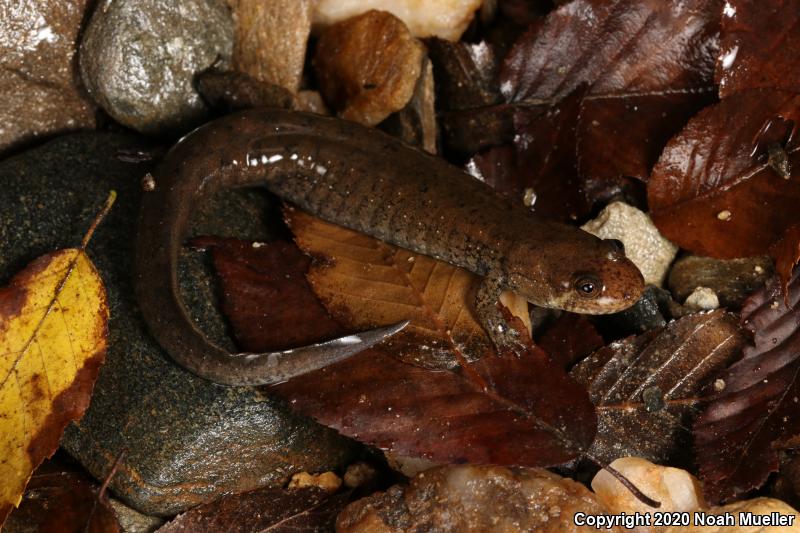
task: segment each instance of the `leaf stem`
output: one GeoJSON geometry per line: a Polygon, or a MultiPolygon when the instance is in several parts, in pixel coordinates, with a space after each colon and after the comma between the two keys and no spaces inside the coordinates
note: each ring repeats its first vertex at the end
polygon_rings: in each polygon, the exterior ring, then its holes
{"type": "Polygon", "coordinates": [[[655,508],[661,508],[661,502],[653,499],[646,495],[624,475],[614,468],[595,457],[585,452],[584,456],[601,468],[605,470],[614,477],[640,501],[646,505],[655,508]]]}
{"type": "Polygon", "coordinates": [[[83,238],[80,246],[81,250],[85,250],[96,229],[106,216],[115,202],[117,195],[116,190],[111,190],[101,210],[97,213],[95,217],[83,238]]]}

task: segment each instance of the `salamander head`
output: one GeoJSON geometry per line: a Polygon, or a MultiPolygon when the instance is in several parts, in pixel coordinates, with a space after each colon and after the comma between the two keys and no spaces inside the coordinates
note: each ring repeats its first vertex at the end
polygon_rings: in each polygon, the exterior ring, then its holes
{"type": "Polygon", "coordinates": [[[644,288],[643,277],[637,267],[625,256],[620,241],[602,240],[575,228],[568,228],[575,231],[574,239],[556,239],[543,244],[519,243],[509,252],[505,266],[510,288],[536,305],[587,314],[604,314],[617,312],[632,306],[640,297],[644,288]]]}

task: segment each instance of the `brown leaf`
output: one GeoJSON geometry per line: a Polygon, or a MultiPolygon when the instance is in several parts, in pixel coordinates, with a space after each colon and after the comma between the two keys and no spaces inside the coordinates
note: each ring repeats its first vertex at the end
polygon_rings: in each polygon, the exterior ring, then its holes
{"type": "Polygon", "coordinates": [[[709,406],[699,417],[694,427],[695,452],[706,497],[713,501],[729,500],[761,486],[770,474],[778,469],[778,454],[781,449],[796,448],[800,438],[800,417],[798,413],[800,382],[797,378],[800,368],[800,270],[789,284],[788,307],[780,295],[780,285],[777,280],[751,297],[742,310],[742,324],[753,333],[753,343],[744,347],[741,359],[721,374],[716,382],[725,388],[713,397],[709,406]]]}
{"type": "Polygon", "coordinates": [[[658,463],[669,463],[687,459],[679,454],[689,446],[691,422],[704,404],[702,390],[711,377],[735,358],[745,341],[733,315],[720,311],[689,315],[660,328],[610,344],[583,361],[572,370],[571,375],[587,387],[598,412],[598,434],[589,453],[609,463],[618,457],[637,456],[658,463]]]}
{"type": "Polygon", "coordinates": [[[542,24],[535,24],[519,39],[506,58],[500,76],[501,91],[508,102],[551,105],[560,101],[584,83],[590,86],[580,114],[578,151],[580,175],[606,179],[629,176],[645,179],[665,142],[699,109],[711,100],[713,93],[713,68],[716,55],[721,4],[720,0],[693,0],[689,2],[654,0],[574,0],[553,11],[542,24]]]}
{"type": "Polygon", "coordinates": [[[787,229],[781,238],[773,244],[770,250],[770,255],[774,259],[776,271],[782,283],[782,289],[786,298],[788,298],[788,285],[790,281],[794,267],[800,262],[800,224],[795,224],[787,229]]]}
{"type": "Polygon", "coordinates": [[[332,530],[336,516],[345,506],[349,498],[349,493],[343,493],[331,496],[327,492],[317,488],[306,488],[290,490],[279,488],[267,488],[239,494],[224,496],[210,503],[196,507],[180,515],[159,529],[159,533],[191,532],[195,533],[225,531],[230,533],[243,532],[309,532],[326,532],[332,530]]]}
{"type": "Polygon", "coordinates": [[[422,61],[425,55],[423,44],[413,37],[404,23],[389,12],[372,10],[363,14],[335,24],[326,29],[320,38],[314,60],[314,66],[320,89],[327,103],[339,111],[343,118],[371,126],[378,124],[392,113],[401,110],[411,98],[422,68],[422,61]]]}
{"type": "Polygon", "coordinates": [[[793,121],[800,111],[800,97],[784,92],[760,90],[738,94],[702,111],[690,121],[681,133],[670,141],[654,169],[648,184],[648,198],[653,220],[663,234],[676,244],[695,253],[721,258],[731,258],[765,254],[769,248],[783,233],[788,226],[800,220],[800,182],[797,178],[800,161],[796,139],[792,137],[793,121]],[[793,176],[786,180],[770,166],[769,147],[777,146],[786,148],[793,176]]]}
{"type": "Polygon", "coordinates": [[[31,477],[19,508],[13,511],[4,526],[3,531],[9,533],[22,532],[59,533],[118,533],[120,529],[116,516],[104,498],[98,497],[98,487],[82,474],[62,468],[58,463],[44,463],[31,477]]]}
{"type": "MultiPolygon", "coordinates": [[[[367,291],[361,294],[369,304],[370,295],[390,301],[383,308],[384,315],[364,307],[368,314],[348,319],[345,329],[351,331],[372,320],[394,320],[393,314],[412,315],[418,322],[408,337],[392,339],[386,347],[363,352],[343,362],[271,388],[290,400],[292,407],[353,438],[405,455],[421,455],[440,462],[466,462],[532,465],[558,464],[569,460],[590,444],[594,434],[595,416],[586,393],[538,348],[525,357],[495,354],[471,323],[475,320],[464,309],[467,291],[474,289],[475,277],[420,255],[412,263],[406,259],[412,255],[359,234],[313,220],[319,234],[305,238],[328,243],[330,247],[365,255],[376,263],[372,266],[332,254],[334,265],[358,264],[362,279],[377,275],[375,282],[341,279],[341,290],[367,291]],[[425,295],[428,304],[445,304],[447,319],[457,323],[445,326],[441,315],[431,314],[412,299],[425,295]],[[439,368],[459,365],[448,371],[433,371],[399,361],[394,354],[404,352],[409,359],[439,368]],[[381,272],[394,271],[407,285],[378,284],[381,272]],[[436,279],[427,292],[414,289],[429,276],[436,279]],[[393,267],[381,266],[381,262],[393,257],[402,257],[393,267]],[[396,298],[398,294],[411,299],[413,304],[396,298]],[[483,354],[465,351],[482,347],[483,354]],[[482,354],[480,361],[466,363],[482,354]],[[442,283],[451,287],[443,292],[442,283]]],[[[222,270],[222,283],[230,313],[238,313],[248,304],[256,317],[276,311],[275,302],[266,297],[252,302],[238,301],[247,293],[228,289],[237,282],[222,270]]],[[[273,350],[274,336],[247,335],[242,347],[252,351],[273,350]]],[[[347,318],[357,314],[341,306],[336,315],[347,318]]],[[[270,245],[257,249],[257,254],[274,254],[270,245]]],[[[324,275],[325,265],[316,267],[316,276],[324,275]]],[[[234,330],[243,322],[231,315],[234,330]]],[[[249,281],[257,292],[257,275],[249,281]]]]}
{"type": "Polygon", "coordinates": [[[796,52],[800,47],[800,34],[797,30],[800,19],[800,0],[726,0],[722,20],[720,51],[716,67],[716,77],[718,81],[720,98],[726,98],[738,92],[749,89],[768,88],[800,92],[800,58],[796,52]]]}

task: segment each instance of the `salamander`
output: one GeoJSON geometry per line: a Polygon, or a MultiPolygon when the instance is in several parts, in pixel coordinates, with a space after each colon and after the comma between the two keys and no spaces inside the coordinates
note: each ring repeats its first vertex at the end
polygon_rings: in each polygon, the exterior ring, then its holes
{"type": "Polygon", "coordinates": [[[634,304],[643,291],[643,277],[616,242],[601,240],[573,226],[539,219],[522,205],[512,205],[487,185],[440,158],[425,153],[379,131],[343,120],[292,111],[257,109],[236,113],[206,124],[187,135],[171,149],[153,173],[154,189],[143,194],[136,244],[136,292],[141,311],[153,335],[176,362],[203,378],[228,385],[253,385],[279,382],[341,360],[399,330],[404,323],[285,352],[257,354],[232,354],[208,340],[187,315],[178,289],[177,263],[192,208],[203,198],[222,188],[262,185],[284,200],[316,216],[410,250],[446,261],[483,277],[475,302],[475,314],[498,348],[521,349],[517,332],[508,326],[497,305],[499,293],[510,288],[536,305],[589,314],[615,313],[634,304]]]}

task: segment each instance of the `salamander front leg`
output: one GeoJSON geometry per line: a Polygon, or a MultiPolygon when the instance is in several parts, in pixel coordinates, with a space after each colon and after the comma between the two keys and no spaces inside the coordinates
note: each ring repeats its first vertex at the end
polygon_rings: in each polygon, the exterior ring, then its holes
{"type": "Polygon", "coordinates": [[[479,287],[475,301],[475,308],[478,319],[499,351],[511,350],[517,353],[522,353],[528,349],[527,345],[521,340],[518,332],[510,326],[503,316],[498,306],[500,295],[506,287],[505,281],[502,277],[490,273],[484,279],[479,287]]]}

